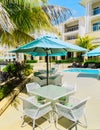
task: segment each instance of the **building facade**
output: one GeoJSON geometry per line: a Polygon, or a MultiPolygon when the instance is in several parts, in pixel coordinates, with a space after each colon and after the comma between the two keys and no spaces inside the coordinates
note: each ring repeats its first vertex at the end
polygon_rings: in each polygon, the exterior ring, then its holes
{"type": "Polygon", "coordinates": [[[73,18],[71,18],[62,24],[62,37],[64,41],[67,41],[73,43],[74,45],[77,38],[79,34],[80,37],[81,36],[88,35],[88,36],[93,38],[94,40],[93,39],[93,44],[100,44],[100,0],[83,0],[79,3],[83,6],[84,6],[85,10],[85,14],[87,14],[83,17],[73,18]]]}
{"type": "Polygon", "coordinates": [[[80,3],[81,5],[85,7],[86,14],[85,19],[85,34],[89,36],[94,38],[93,43],[94,44],[99,44],[100,46],[100,0],[82,0],[80,3]]]}
{"type": "MultiPolygon", "coordinates": [[[[67,42],[69,42],[73,44],[76,44],[76,39],[77,41],[78,36],[84,37],[86,35],[93,39],[92,42],[92,44],[95,44],[100,45],[100,0],[81,0],[80,3],[85,9],[85,16],[81,17],[71,18],[69,19],[65,22],[61,24],[62,28],[63,29],[60,29],[62,35],[62,39],[67,42]]],[[[71,55],[69,56],[74,56],[75,58],[76,54],[74,53],[71,55]]]]}
{"type": "Polygon", "coordinates": [[[63,22],[63,27],[62,32],[63,30],[62,35],[62,37],[64,41],[67,41],[72,43],[75,44],[75,40],[77,39],[79,35],[82,36],[86,35],[85,34],[85,21],[84,17],[79,17],[77,18],[71,18],[64,23],[63,22]]]}

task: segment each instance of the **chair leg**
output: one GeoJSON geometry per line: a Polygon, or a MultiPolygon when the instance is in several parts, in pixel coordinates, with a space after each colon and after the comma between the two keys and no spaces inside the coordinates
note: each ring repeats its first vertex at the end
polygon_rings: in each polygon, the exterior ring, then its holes
{"type": "Polygon", "coordinates": [[[83,122],[78,121],[78,124],[83,127],[86,128],[87,128],[88,125],[87,120],[86,114],[84,114],[83,118],[83,122]]]}
{"type": "Polygon", "coordinates": [[[22,128],[24,125],[24,116],[25,115],[21,116],[22,120],[23,120],[21,126],[22,128]]]}
{"type": "Polygon", "coordinates": [[[32,130],[34,130],[35,126],[35,120],[33,120],[33,126],[32,130]]]}
{"type": "Polygon", "coordinates": [[[71,129],[75,128],[75,130],[77,130],[77,123],[78,122],[74,123],[67,129],[69,130],[73,130],[71,129]]]}
{"type": "Polygon", "coordinates": [[[75,130],[77,130],[77,123],[75,126],[75,130]]]}
{"type": "Polygon", "coordinates": [[[55,126],[58,130],[62,130],[58,127],[58,122],[59,116],[58,118],[58,113],[55,112],[55,118],[56,116],[55,121],[55,126]]]}

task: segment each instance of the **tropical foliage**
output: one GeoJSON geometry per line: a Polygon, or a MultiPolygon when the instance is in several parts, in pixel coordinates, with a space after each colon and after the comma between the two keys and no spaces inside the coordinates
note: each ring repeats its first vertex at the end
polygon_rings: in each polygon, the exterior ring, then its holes
{"type": "Polygon", "coordinates": [[[8,79],[13,77],[21,79],[24,77],[22,76],[27,76],[32,73],[33,69],[30,64],[26,64],[18,62],[13,62],[15,63],[9,63],[3,70],[3,72],[5,72],[7,76],[8,79]]]}
{"type": "Polygon", "coordinates": [[[86,36],[82,37],[80,35],[76,41],[77,45],[78,45],[87,49],[87,50],[91,50],[97,47],[97,45],[93,45],[92,42],[93,38],[88,37],[90,36],[86,36]]]}
{"type": "Polygon", "coordinates": [[[3,10],[3,13],[1,9],[1,14],[5,15],[4,16],[3,19],[0,14],[0,16],[4,21],[3,20],[2,24],[0,23],[2,28],[1,27],[1,37],[2,43],[15,46],[21,44],[23,44],[30,41],[34,39],[34,38],[30,33],[30,32],[34,33],[34,31],[42,29],[49,30],[49,31],[52,30],[52,31],[55,30],[52,25],[55,24],[59,23],[65,20],[71,16],[71,13],[69,9],[61,7],[55,6],[47,6],[47,0],[10,0],[0,0],[1,3],[0,8],[4,9],[3,10]],[[11,30],[10,32],[10,26],[12,31],[13,30],[13,34],[11,30]],[[4,17],[6,16],[7,18],[4,17]],[[5,25],[6,22],[6,27],[5,25]],[[3,28],[3,31],[2,29],[3,28]],[[11,33],[8,33],[9,32],[11,33]]]}

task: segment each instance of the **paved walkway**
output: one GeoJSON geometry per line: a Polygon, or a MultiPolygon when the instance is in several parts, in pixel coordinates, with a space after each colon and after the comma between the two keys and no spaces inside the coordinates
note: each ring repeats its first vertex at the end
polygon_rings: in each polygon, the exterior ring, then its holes
{"type": "MultiPolygon", "coordinates": [[[[79,126],[78,125],[78,130],[100,130],[100,80],[97,80],[96,75],[83,74],[75,73],[65,72],[64,75],[63,79],[69,83],[73,83],[77,82],[77,91],[75,95],[81,98],[90,97],[91,97],[86,106],[87,117],[88,123],[88,128],[83,128],[79,126]]],[[[20,118],[22,114],[22,103],[18,97],[13,101],[13,102],[2,115],[0,118],[0,130],[32,130],[32,124],[27,124],[26,126],[22,127],[20,126],[22,122],[21,118],[20,118]]],[[[67,120],[63,119],[62,119],[61,123],[64,127],[61,126],[61,130],[66,130],[67,127],[69,123],[67,120]]],[[[48,130],[57,130],[53,124],[52,125],[48,130]]],[[[47,122],[45,122],[40,125],[42,126],[47,125],[47,122]]],[[[19,94],[25,95],[25,90],[21,93],[19,94]]],[[[34,130],[41,130],[38,127],[34,130]]],[[[43,121],[42,118],[41,120],[43,121]]]]}

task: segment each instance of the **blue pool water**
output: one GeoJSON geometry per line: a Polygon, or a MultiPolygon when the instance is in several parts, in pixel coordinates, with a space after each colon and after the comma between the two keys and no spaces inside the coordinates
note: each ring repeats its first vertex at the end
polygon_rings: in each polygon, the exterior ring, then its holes
{"type": "Polygon", "coordinates": [[[72,69],[64,70],[64,72],[77,72],[81,73],[94,74],[99,74],[99,72],[100,74],[99,69],[94,69],[82,68],[70,68],[72,69]]]}

